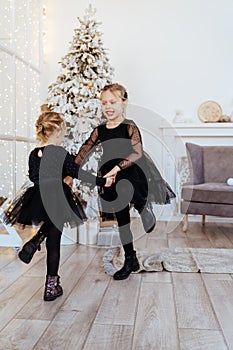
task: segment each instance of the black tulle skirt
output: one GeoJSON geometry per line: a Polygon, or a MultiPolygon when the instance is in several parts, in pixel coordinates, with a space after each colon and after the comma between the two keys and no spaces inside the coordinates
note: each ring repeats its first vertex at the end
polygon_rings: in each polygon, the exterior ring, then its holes
{"type": "Polygon", "coordinates": [[[140,159],[138,163],[140,167],[143,171],[146,177],[148,186],[148,202],[162,205],[163,204],[170,204],[172,199],[176,198],[176,195],[169,185],[163,178],[153,161],[148,154],[144,151],[143,154],[142,158],[140,159]]]}
{"type": "Polygon", "coordinates": [[[7,209],[5,210],[3,219],[6,224],[12,224],[18,223],[24,225],[37,225],[42,222],[52,221],[61,231],[65,222],[68,223],[72,226],[80,224],[87,219],[83,208],[78,198],[67,185],[63,184],[64,192],[62,195],[56,191],[56,184],[53,180],[53,184],[47,184],[47,188],[42,189],[44,193],[47,193],[48,199],[46,209],[43,203],[39,187],[29,183],[30,182],[25,183],[20,189],[16,196],[7,209]]]}
{"type": "MultiPolygon", "coordinates": [[[[177,197],[169,185],[163,178],[152,160],[148,154],[144,151],[143,155],[138,162],[131,166],[120,171],[117,175],[115,184],[110,187],[105,187],[100,190],[100,196],[101,198],[100,203],[102,214],[102,216],[110,213],[111,209],[116,212],[116,208],[124,208],[126,204],[132,204],[139,212],[147,205],[157,204],[162,205],[170,204],[172,199],[177,197]],[[128,203],[126,203],[126,196],[128,199],[128,193],[131,189],[129,183],[132,185],[133,191],[128,203]],[[121,180],[127,180],[121,187],[117,187],[117,185],[121,180]]],[[[100,167],[99,176],[105,175],[115,164],[104,164],[100,167]]]]}
{"type": "MultiPolygon", "coordinates": [[[[78,198],[65,183],[63,186],[63,191],[57,191],[58,183],[53,179],[50,183],[44,184],[43,193],[47,195],[42,199],[39,187],[28,181],[23,185],[10,205],[5,211],[3,219],[6,224],[12,224],[19,223],[23,225],[37,225],[41,222],[52,221],[61,231],[65,222],[70,224],[71,226],[80,224],[87,219],[83,208],[78,198]],[[48,203],[46,209],[44,205],[45,201],[48,203]]],[[[111,210],[115,211],[115,207],[111,208],[110,202],[115,200],[119,194],[116,187],[118,182],[125,179],[130,182],[133,188],[133,194],[129,201],[137,210],[141,210],[145,205],[154,203],[157,204],[169,204],[176,196],[170,186],[163,178],[152,160],[145,151],[143,155],[137,163],[125,169],[118,173],[116,183],[111,186],[100,189],[100,197],[103,199],[100,202],[102,212],[111,213],[111,210]]],[[[122,187],[120,196],[124,202],[124,197],[128,192],[127,183],[122,187]]],[[[110,169],[104,165],[100,168],[99,175],[105,175],[110,169]]]]}

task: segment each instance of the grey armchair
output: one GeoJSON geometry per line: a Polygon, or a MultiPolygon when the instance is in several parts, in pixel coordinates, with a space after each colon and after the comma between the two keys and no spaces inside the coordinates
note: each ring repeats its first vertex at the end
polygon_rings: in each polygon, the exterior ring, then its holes
{"type": "Polygon", "coordinates": [[[233,186],[227,185],[227,178],[233,178],[233,146],[202,146],[190,143],[186,143],[186,149],[189,163],[191,182],[183,185],[181,191],[181,213],[185,214],[184,219],[183,231],[186,231],[188,226],[188,214],[202,215],[202,224],[205,224],[205,215],[224,217],[233,217],[233,186]]]}

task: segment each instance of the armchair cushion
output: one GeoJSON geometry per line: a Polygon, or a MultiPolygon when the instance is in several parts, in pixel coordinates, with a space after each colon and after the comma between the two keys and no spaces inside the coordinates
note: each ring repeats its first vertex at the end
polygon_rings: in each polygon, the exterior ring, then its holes
{"type": "Polygon", "coordinates": [[[182,189],[181,198],[185,201],[199,202],[206,203],[206,205],[209,203],[214,203],[229,204],[233,205],[233,186],[228,186],[227,184],[223,183],[202,183],[204,184],[199,184],[194,186],[189,184],[185,185],[183,185],[182,189]]]}

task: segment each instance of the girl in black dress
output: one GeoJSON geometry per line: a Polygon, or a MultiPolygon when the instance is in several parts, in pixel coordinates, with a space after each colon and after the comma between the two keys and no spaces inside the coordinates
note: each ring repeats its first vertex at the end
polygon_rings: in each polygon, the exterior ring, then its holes
{"type": "Polygon", "coordinates": [[[175,198],[175,195],[169,186],[164,180],[148,155],[143,151],[142,140],[139,129],[132,120],[124,119],[125,111],[128,101],[127,93],[124,87],[118,84],[106,85],[101,94],[102,110],[107,122],[100,125],[93,130],[90,136],[80,149],[75,161],[77,164],[81,165],[91,150],[99,143],[101,143],[103,151],[99,169],[99,175],[106,177],[113,177],[114,181],[111,187],[103,188],[100,192],[102,212],[107,213],[114,213],[118,222],[120,237],[125,253],[125,262],[123,268],[115,273],[113,277],[117,280],[126,279],[132,271],[136,271],[140,268],[133,245],[133,238],[130,226],[130,205],[133,204],[140,214],[145,231],[149,233],[154,229],[156,222],[152,209],[152,202],[162,204],[169,203],[171,198],[175,198]]]}
{"type": "Polygon", "coordinates": [[[53,300],[64,293],[59,282],[58,272],[60,257],[60,243],[63,226],[66,222],[78,224],[87,219],[85,213],[78,199],[72,192],[69,186],[62,181],[66,176],[77,177],[94,185],[102,186],[109,186],[113,183],[111,178],[105,179],[94,176],[82,170],[74,161],[74,157],[69,154],[64,148],[60,146],[64,136],[65,128],[64,122],[60,114],[50,111],[41,114],[36,121],[36,128],[37,138],[40,142],[40,146],[35,148],[30,154],[29,159],[29,177],[34,186],[29,187],[24,194],[16,198],[6,212],[6,216],[5,221],[12,224],[17,223],[28,225],[43,223],[36,235],[24,245],[19,253],[19,258],[26,263],[30,262],[36,250],[40,250],[40,244],[46,237],[47,261],[47,272],[44,295],[44,300],[49,301],[53,300]]]}

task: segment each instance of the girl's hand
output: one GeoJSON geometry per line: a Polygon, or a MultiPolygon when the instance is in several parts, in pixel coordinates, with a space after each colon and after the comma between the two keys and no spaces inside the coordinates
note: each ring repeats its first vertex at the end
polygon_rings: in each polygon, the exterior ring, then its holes
{"type": "Polygon", "coordinates": [[[113,169],[103,176],[105,178],[114,176],[112,177],[115,177],[120,170],[121,170],[119,166],[116,165],[113,169]]]}
{"type": "Polygon", "coordinates": [[[73,178],[70,176],[66,176],[63,180],[63,182],[69,186],[71,189],[73,185],[73,178]]]}
{"type": "Polygon", "coordinates": [[[108,177],[107,179],[106,177],[106,182],[104,186],[105,187],[110,187],[114,181],[114,177],[108,177]]]}

